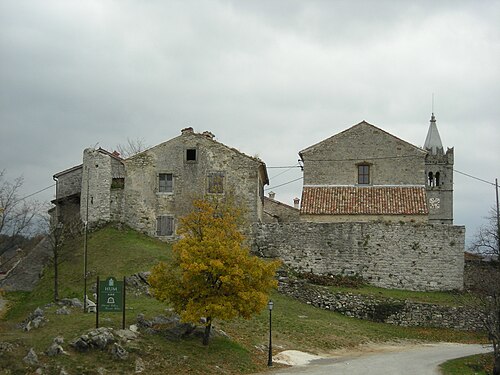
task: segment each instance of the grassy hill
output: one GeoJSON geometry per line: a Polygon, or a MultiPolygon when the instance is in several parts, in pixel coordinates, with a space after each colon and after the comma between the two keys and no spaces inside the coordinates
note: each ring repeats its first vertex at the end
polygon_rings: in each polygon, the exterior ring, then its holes
{"type": "MultiPolygon", "coordinates": [[[[10,343],[10,350],[0,351],[0,374],[29,373],[37,368],[29,368],[21,361],[30,348],[34,348],[45,368],[45,373],[58,373],[62,365],[69,374],[97,374],[97,368],[104,368],[110,374],[135,372],[135,360],[140,357],[145,365],[147,374],[228,374],[261,372],[267,369],[268,312],[264,311],[250,320],[237,319],[230,322],[215,322],[215,326],[227,333],[228,337],[216,336],[207,348],[203,346],[200,339],[194,338],[171,341],[160,335],[142,334],[126,348],[130,354],[128,360],[114,360],[109,353],[95,350],[83,354],[72,350],[68,343],[95,326],[95,314],[85,314],[79,309],[72,308],[71,315],[55,315],[59,306],[54,305],[44,308],[48,322],[42,327],[25,333],[18,325],[37,307],[44,307],[53,300],[53,270],[48,266],[37,288],[31,293],[12,292],[4,295],[12,304],[0,323],[0,342],[10,343]],[[63,347],[70,354],[51,358],[43,354],[56,336],[63,336],[65,340],[63,347]]],[[[273,345],[278,350],[292,349],[321,353],[340,348],[354,347],[364,343],[408,340],[429,341],[484,342],[486,338],[480,335],[439,329],[407,328],[358,320],[315,308],[274,292],[272,298],[275,303],[273,313],[273,345]]],[[[160,260],[167,261],[171,258],[171,246],[129,229],[117,229],[109,226],[89,235],[88,244],[88,269],[90,273],[87,289],[94,284],[98,275],[102,278],[113,276],[118,279],[142,271],[147,271],[160,260]]],[[[60,267],[60,297],[81,297],[83,293],[83,238],[77,238],[65,245],[61,252],[63,261],[60,267]]],[[[136,323],[136,317],[140,312],[149,318],[165,313],[166,305],[141,293],[127,293],[126,326],[136,323]]],[[[121,325],[121,314],[101,313],[100,325],[119,329],[121,325]]]]}

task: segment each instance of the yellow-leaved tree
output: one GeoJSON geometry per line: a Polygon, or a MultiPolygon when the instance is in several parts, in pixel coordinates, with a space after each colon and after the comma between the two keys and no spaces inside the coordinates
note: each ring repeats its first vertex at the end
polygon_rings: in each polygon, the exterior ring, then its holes
{"type": "Polygon", "coordinates": [[[200,199],[193,202],[193,211],[181,219],[178,231],[182,238],[173,245],[174,259],[170,264],[162,262],[153,267],[149,280],[154,296],[161,301],[169,301],[180,315],[182,321],[197,324],[203,319],[205,326],[203,345],[208,344],[212,324],[215,319],[228,320],[238,317],[249,318],[263,309],[267,304],[270,290],[276,287],[275,273],[280,264],[280,261],[266,261],[250,254],[248,249],[244,244],[244,236],[238,229],[242,219],[242,212],[230,199],[200,199]]]}

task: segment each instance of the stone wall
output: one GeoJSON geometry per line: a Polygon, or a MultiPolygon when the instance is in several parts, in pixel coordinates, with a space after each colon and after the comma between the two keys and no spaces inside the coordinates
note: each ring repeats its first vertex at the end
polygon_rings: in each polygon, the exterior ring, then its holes
{"type": "Polygon", "coordinates": [[[370,165],[370,185],[425,185],[425,158],[426,152],[382,130],[364,122],[304,150],[300,154],[304,162],[304,185],[354,185],[358,183],[357,164],[366,163],[370,165]]]}
{"type": "Polygon", "coordinates": [[[267,223],[288,222],[298,222],[300,219],[300,213],[299,209],[293,207],[273,199],[265,197],[264,200],[264,212],[263,221],[267,223]]]}
{"type": "Polygon", "coordinates": [[[477,331],[484,330],[479,312],[468,308],[414,302],[407,300],[385,299],[348,293],[330,292],[327,288],[309,284],[302,280],[286,281],[282,280],[279,285],[279,292],[288,295],[313,306],[337,312],[347,316],[368,320],[387,323],[402,326],[414,326],[444,328],[469,331],[477,331]]]}
{"type": "Polygon", "coordinates": [[[278,257],[294,269],[317,274],[337,274],[349,276],[358,275],[371,284],[380,287],[413,290],[459,290],[463,289],[464,249],[465,227],[445,225],[428,225],[405,223],[313,223],[301,222],[295,223],[261,224],[256,226],[254,240],[252,248],[255,253],[263,257],[274,258],[278,257]]]}
{"type": "Polygon", "coordinates": [[[232,194],[243,209],[248,222],[253,223],[262,220],[263,210],[263,189],[265,170],[262,162],[254,158],[247,156],[216,141],[210,133],[198,134],[187,128],[181,135],[130,158],[125,161],[126,173],[124,195],[124,220],[129,226],[152,236],[156,236],[156,221],[158,216],[173,216],[175,226],[179,218],[191,211],[193,199],[208,196],[223,196],[217,193],[208,193],[209,179],[214,172],[222,175],[223,194],[232,194]],[[172,174],[173,188],[171,192],[159,192],[159,174],[172,174]],[[196,150],[196,160],[187,160],[187,150],[196,150]]]}
{"type": "Polygon", "coordinates": [[[498,266],[498,262],[494,261],[485,261],[480,258],[478,259],[465,259],[464,280],[464,288],[467,290],[480,290],[484,288],[484,283],[494,280],[498,280],[500,271],[500,269],[498,266]]]}
{"type": "Polygon", "coordinates": [[[56,199],[67,197],[73,195],[79,195],[81,191],[82,177],[82,167],[80,166],[60,175],[57,177],[56,194],[56,199]]]}

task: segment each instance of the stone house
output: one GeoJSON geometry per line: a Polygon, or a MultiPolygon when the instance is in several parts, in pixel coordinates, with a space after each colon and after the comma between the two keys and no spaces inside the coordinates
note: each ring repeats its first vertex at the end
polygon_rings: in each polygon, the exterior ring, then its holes
{"type": "Polygon", "coordinates": [[[257,227],[252,250],[263,257],[279,257],[284,263],[300,272],[349,276],[359,276],[371,284],[382,287],[415,290],[447,290],[462,289],[464,280],[464,263],[465,227],[453,225],[453,149],[443,150],[434,115],[432,115],[427,137],[422,149],[364,121],[301,151],[299,155],[303,164],[304,181],[299,214],[295,215],[292,207],[278,207],[275,203],[266,205],[266,209],[276,220],[268,220],[257,227]]]}
{"type": "Polygon", "coordinates": [[[300,211],[301,220],[319,222],[370,222],[374,221],[395,222],[438,223],[452,224],[453,188],[453,148],[444,153],[433,114],[424,148],[419,148],[364,121],[342,132],[298,152],[303,163],[304,181],[300,211]]]}
{"type": "Polygon", "coordinates": [[[195,133],[191,127],[182,130],[181,135],[126,159],[122,159],[117,153],[111,153],[102,149],[84,149],[82,164],[53,175],[56,182],[56,194],[54,214],[62,221],[78,216],[91,226],[104,222],[120,222],[149,235],[167,240],[175,238],[178,219],[190,211],[192,199],[209,195],[218,196],[231,194],[244,208],[246,218],[249,223],[261,222],[263,218],[264,186],[269,183],[265,163],[216,141],[214,136],[211,132],[195,133]]]}

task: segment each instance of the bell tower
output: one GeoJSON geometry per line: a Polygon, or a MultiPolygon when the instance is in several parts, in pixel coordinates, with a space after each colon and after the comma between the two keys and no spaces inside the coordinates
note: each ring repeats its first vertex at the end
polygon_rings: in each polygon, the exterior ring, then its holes
{"type": "Polygon", "coordinates": [[[428,133],[423,148],[428,152],[425,159],[425,177],[426,183],[427,201],[429,209],[429,223],[440,224],[453,224],[453,176],[454,154],[454,148],[448,148],[445,154],[437,127],[434,113],[432,113],[428,133]]]}

